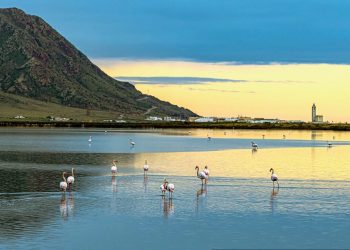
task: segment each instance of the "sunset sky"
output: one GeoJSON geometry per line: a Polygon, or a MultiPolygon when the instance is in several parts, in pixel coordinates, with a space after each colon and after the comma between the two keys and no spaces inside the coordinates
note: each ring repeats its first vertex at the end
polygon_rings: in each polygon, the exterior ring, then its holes
{"type": "Polygon", "coordinates": [[[349,121],[350,87],[350,1],[342,0],[216,0],[147,0],[115,1],[109,0],[61,1],[47,0],[1,0],[0,7],[18,7],[31,14],[40,16],[70,41],[108,74],[118,79],[131,81],[141,91],[190,109],[202,116],[233,116],[242,115],[256,117],[288,119],[309,121],[311,117],[311,106],[315,101],[319,113],[324,115],[326,121],[349,121]]]}

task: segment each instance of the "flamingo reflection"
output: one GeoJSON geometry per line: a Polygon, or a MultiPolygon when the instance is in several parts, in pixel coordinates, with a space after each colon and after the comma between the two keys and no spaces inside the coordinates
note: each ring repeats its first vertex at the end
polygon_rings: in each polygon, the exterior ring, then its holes
{"type": "Polygon", "coordinates": [[[205,198],[207,194],[207,185],[204,185],[204,183],[198,191],[197,189],[196,196],[196,210],[197,214],[199,210],[199,205],[201,198],[205,198]]]}
{"type": "Polygon", "coordinates": [[[144,191],[147,192],[148,177],[147,175],[144,175],[144,182],[143,180],[144,187],[144,191]]]}
{"type": "Polygon", "coordinates": [[[68,217],[68,213],[67,204],[66,197],[65,193],[62,193],[60,203],[60,209],[61,217],[65,219],[68,217]]]}
{"type": "Polygon", "coordinates": [[[116,176],[114,175],[112,175],[111,184],[113,193],[117,192],[117,185],[116,176]]]}
{"type": "Polygon", "coordinates": [[[67,193],[62,193],[60,201],[60,213],[62,218],[66,220],[67,218],[68,220],[69,215],[71,215],[73,214],[74,206],[74,199],[72,191],[71,193],[70,191],[68,195],[68,199],[67,201],[66,194],[67,193]]]}
{"type": "Polygon", "coordinates": [[[279,190],[279,188],[277,188],[273,187],[270,197],[270,203],[271,211],[274,212],[274,209],[276,205],[275,202],[276,204],[276,200],[279,190]]]}
{"type": "Polygon", "coordinates": [[[68,201],[67,205],[68,215],[71,215],[69,216],[73,215],[74,207],[74,201],[73,192],[69,192],[68,197],[68,201]]]}
{"type": "Polygon", "coordinates": [[[162,204],[163,214],[165,218],[166,218],[175,212],[174,211],[173,199],[168,199],[164,196],[162,196],[162,204]]]}

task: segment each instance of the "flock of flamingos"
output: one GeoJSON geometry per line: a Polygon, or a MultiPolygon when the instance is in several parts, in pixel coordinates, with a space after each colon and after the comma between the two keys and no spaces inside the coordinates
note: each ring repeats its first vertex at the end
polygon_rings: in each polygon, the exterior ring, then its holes
{"type": "MultiPolygon", "coordinates": [[[[67,172],[63,172],[62,176],[62,180],[59,185],[61,192],[66,192],[67,190],[71,191],[75,180],[74,175],[74,168],[72,168],[70,175],[66,179],[67,172]]],[[[161,192],[164,197],[168,191],[169,194],[169,198],[172,198],[175,189],[175,185],[173,183],[169,183],[165,178],[160,187],[161,192]]],[[[201,172],[198,166],[195,167],[196,172],[196,176],[201,180],[202,186],[208,182],[209,176],[209,169],[207,165],[201,172]]],[[[275,173],[273,168],[270,169],[271,175],[271,180],[273,183],[273,189],[275,186],[275,181],[279,189],[279,184],[277,175],[275,173]]],[[[113,164],[111,168],[111,172],[112,176],[116,176],[118,171],[117,166],[118,161],[113,160],[113,164]]],[[[146,159],[143,168],[144,174],[146,177],[149,170],[149,166],[146,159]]],[[[251,142],[252,146],[252,150],[257,150],[258,146],[255,142],[251,142]]],[[[136,145],[130,138],[130,144],[132,147],[136,145]]],[[[91,144],[92,139],[90,135],[89,142],[91,144]]]]}

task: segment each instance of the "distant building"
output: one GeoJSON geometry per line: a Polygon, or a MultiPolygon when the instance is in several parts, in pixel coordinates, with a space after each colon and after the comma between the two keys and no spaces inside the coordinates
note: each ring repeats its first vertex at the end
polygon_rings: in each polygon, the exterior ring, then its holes
{"type": "Polygon", "coordinates": [[[224,121],[227,122],[234,122],[238,121],[238,118],[225,118],[224,121]]]}
{"type": "Polygon", "coordinates": [[[289,120],[285,122],[289,123],[304,123],[304,121],[300,120],[289,120]]]}
{"type": "Polygon", "coordinates": [[[177,121],[177,119],[172,117],[164,117],[163,120],[166,121],[170,122],[173,121],[177,121]]]}
{"type": "Polygon", "coordinates": [[[269,119],[259,118],[255,118],[251,120],[248,122],[253,123],[278,123],[281,121],[277,119],[269,119]]]}
{"type": "Polygon", "coordinates": [[[319,123],[323,123],[323,115],[316,115],[315,120],[314,122],[319,123]]]}
{"type": "Polygon", "coordinates": [[[315,102],[312,106],[312,123],[323,123],[323,115],[317,115],[315,102]]]}
{"type": "Polygon", "coordinates": [[[239,116],[238,118],[238,122],[249,122],[253,119],[250,117],[249,117],[239,116]]]}
{"type": "Polygon", "coordinates": [[[49,120],[54,121],[69,121],[70,119],[71,118],[61,117],[51,117],[51,119],[49,120]]]}
{"type": "Polygon", "coordinates": [[[195,120],[193,121],[195,122],[214,122],[214,118],[210,117],[201,117],[203,118],[199,118],[195,120]]]}
{"type": "Polygon", "coordinates": [[[312,106],[312,117],[311,121],[314,122],[316,122],[316,107],[315,102],[312,106]]]}
{"type": "Polygon", "coordinates": [[[144,120],[153,121],[160,121],[164,120],[160,117],[154,116],[150,116],[144,120]]]}

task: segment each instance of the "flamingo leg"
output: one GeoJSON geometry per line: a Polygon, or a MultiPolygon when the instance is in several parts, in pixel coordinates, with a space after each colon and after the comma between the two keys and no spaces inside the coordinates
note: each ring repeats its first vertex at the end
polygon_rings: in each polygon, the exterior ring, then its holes
{"type": "Polygon", "coordinates": [[[277,179],[278,189],[279,187],[279,183],[277,179]]]}

